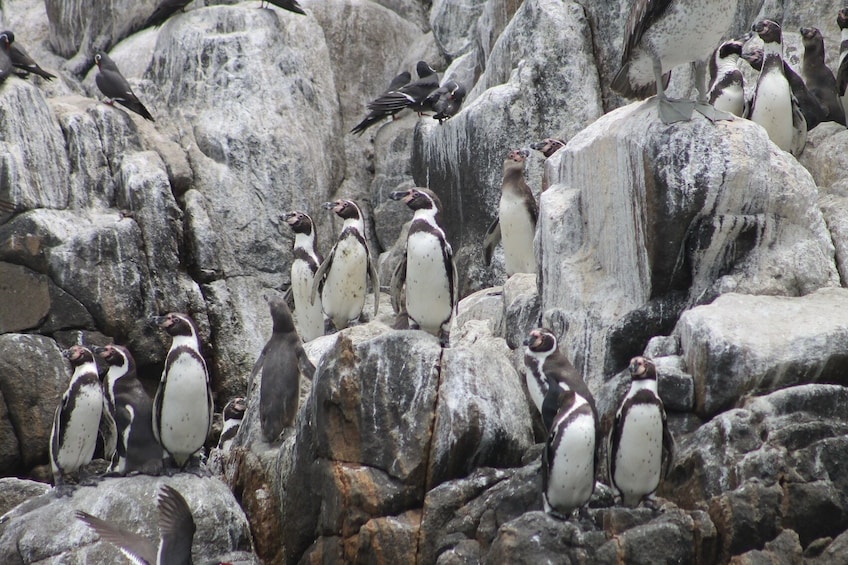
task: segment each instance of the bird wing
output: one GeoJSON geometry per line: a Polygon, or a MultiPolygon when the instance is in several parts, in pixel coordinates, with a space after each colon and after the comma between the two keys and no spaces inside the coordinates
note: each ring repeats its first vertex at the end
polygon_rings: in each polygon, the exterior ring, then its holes
{"type": "Polygon", "coordinates": [[[494,249],[501,240],[501,231],[498,217],[496,217],[487,230],[483,241],[484,263],[486,266],[490,265],[492,256],[494,249]]]}
{"type": "Polygon", "coordinates": [[[114,545],[135,565],[156,565],[157,550],[149,540],[137,534],[124,531],[101,519],[81,511],[76,511],[75,516],[96,532],[102,539],[114,545]]]}
{"type": "Polygon", "coordinates": [[[158,557],[161,560],[157,563],[191,564],[191,547],[196,527],[190,510],[185,500],[178,491],[168,485],[162,485],[158,497],[160,544],[158,557]]]}
{"type": "Polygon", "coordinates": [[[458,279],[456,266],[451,245],[445,241],[445,245],[443,247],[443,260],[448,279],[448,283],[450,295],[450,302],[452,310],[456,313],[457,303],[458,303],[457,296],[457,289],[458,279]]]}
{"type": "Polygon", "coordinates": [[[323,261],[316,272],[313,278],[313,283],[310,296],[310,304],[314,304],[315,298],[317,293],[323,286],[324,280],[331,266],[336,249],[336,245],[334,245],[328,255],[323,261]]]}
{"type": "Polygon", "coordinates": [[[391,277],[390,290],[391,303],[395,313],[399,313],[405,309],[402,300],[402,290],[405,283],[408,256],[406,247],[405,245],[401,260],[396,266],[391,277]]]}
{"type": "Polygon", "coordinates": [[[111,409],[110,404],[104,394],[102,404],[101,417],[99,425],[99,431],[104,443],[104,458],[107,460],[112,460],[116,452],[118,435],[116,421],[111,409]]]}
{"type": "Polygon", "coordinates": [[[630,59],[633,51],[639,44],[645,32],[665,13],[672,3],[672,0],[636,0],[633,4],[625,28],[622,61],[626,61],[630,59]]]}
{"type": "Polygon", "coordinates": [[[308,357],[304,349],[300,343],[298,343],[296,350],[300,372],[303,376],[311,381],[313,380],[316,369],[308,357]]]}

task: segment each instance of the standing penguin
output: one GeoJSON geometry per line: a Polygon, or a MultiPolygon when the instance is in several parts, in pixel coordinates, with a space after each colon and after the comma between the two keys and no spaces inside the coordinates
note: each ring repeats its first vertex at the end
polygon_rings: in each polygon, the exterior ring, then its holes
{"type": "Polygon", "coordinates": [[[358,205],[350,199],[324,203],[323,208],[332,211],[344,220],[343,226],[336,243],[315,274],[311,292],[311,299],[313,303],[320,288],[323,310],[338,330],[346,328],[352,320],[358,319],[364,306],[368,279],[370,275],[374,296],[374,316],[376,317],[379,307],[379,280],[366,242],[363,215],[358,205]]]}
{"type": "Polygon", "coordinates": [[[848,116],[848,85],[848,8],[843,8],[838,12],[837,19],[837,23],[840,29],[840,41],[839,62],[836,75],[837,89],[846,116],[848,116]]]}
{"type": "Polygon", "coordinates": [[[165,316],[153,318],[155,322],[172,337],[172,343],[168,352],[160,382],[153,403],[153,432],[160,444],[170,455],[179,468],[185,467],[192,455],[202,448],[211,429],[213,409],[213,402],[207,366],[201,352],[196,328],[192,320],[185,314],[170,313],[165,316]]]}
{"type": "Polygon", "coordinates": [[[587,503],[594,491],[595,481],[595,470],[598,462],[599,430],[596,415],[588,400],[575,391],[553,383],[548,392],[546,402],[557,407],[546,442],[542,463],[543,481],[543,503],[546,512],[566,518],[576,509],[587,503]]]}
{"type": "Polygon", "coordinates": [[[246,409],[246,403],[244,397],[237,397],[230,400],[225,406],[222,413],[223,419],[223,425],[217,448],[225,453],[229,452],[230,448],[242,422],[246,409]]]}
{"type": "Polygon", "coordinates": [[[320,298],[312,302],[310,297],[315,275],[323,259],[316,246],[316,235],[312,219],[308,214],[298,211],[292,211],[284,215],[285,222],[295,232],[295,238],[293,246],[293,259],[291,267],[291,290],[294,301],[294,311],[297,327],[302,338],[307,342],[324,334],[324,317],[320,298]]]}
{"type": "Polygon", "coordinates": [[[533,244],[538,213],[536,201],[523,176],[526,159],[529,153],[525,150],[513,150],[508,153],[504,161],[503,171],[502,190],[497,217],[487,230],[484,240],[484,263],[489,266],[493,251],[498,242],[503,240],[506,272],[508,276],[518,273],[536,273],[537,270],[533,244]]]}
{"type": "Polygon", "coordinates": [[[261,379],[259,397],[259,415],[262,433],[266,441],[271,442],[276,441],[284,428],[293,426],[297,413],[300,390],[300,375],[302,370],[307,378],[312,379],[314,375],[314,367],[307,357],[294,325],[291,314],[284,300],[278,297],[272,297],[268,301],[273,322],[272,335],[264,347],[253,369],[250,382],[251,384],[261,368],[261,379]]]}
{"type": "Polygon", "coordinates": [[[95,348],[94,352],[108,364],[108,370],[103,385],[105,397],[114,415],[117,427],[117,456],[110,471],[122,474],[134,472],[157,473],[162,470],[163,452],[153,433],[152,422],[152,402],[138,378],[134,359],[126,348],[118,345],[106,345],[108,346],[95,348]]]}
{"type": "Polygon", "coordinates": [[[608,441],[608,453],[609,476],[611,484],[620,492],[624,506],[634,507],[656,490],[670,467],[673,457],[674,443],[668,427],[665,410],[657,391],[657,377],[655,365],[651,360],[640,356],[632,359],[629,366],[631,381],[630,388],[616,414],[608,441]]]}
{"type": "Polygon", "coordinates": [[[93,353],[85,347],[76,345],[63,352],[63,356],[69,360],[73,369],[71,380],[55,412],[49,447],[50,460],[55,486],[61,488],[67,474],[76,472],[92,460],[97,442],[97,438],[104,407],[104,399],[93,353]]]}
{"type": "Polygon", "coordinates": [[[421,329],[442,338],[443,342],[447,342],[446,333],[456,305],[457,287],[456,268],[451,247],[440,224],[441,203],[437,195],[428,189],[415,187],[408,190],[392,192],[389,196],[392,200],[401,200],[414,212],[402,258],[392,278],[391,288],[393,304],[399,304],[402,287],[406,286],[405,299],[406,311],[410,320],[412,329],[421,329]]]}
{"type": "Polygon", "coordinates": [[[710,73],[712,80],[708,98],[710,103],[717,109],[740,117],[744,116],[746,109],[743,75],[738,65],[744,43],[748,40],[747,36],[743,39],[737,39],[726,41],[719,46],[714,53],[710,61],[710,73]]]}
{"type": "Polygon", "coordinates": [[[826,121],[834,121],[846,126],[846,116],[840,100],[836,79],[825,63],[824,41],[819,28],[800,28],[804,50],[801,71],[801,75],[808,89],[827,110],[826,121]]]}

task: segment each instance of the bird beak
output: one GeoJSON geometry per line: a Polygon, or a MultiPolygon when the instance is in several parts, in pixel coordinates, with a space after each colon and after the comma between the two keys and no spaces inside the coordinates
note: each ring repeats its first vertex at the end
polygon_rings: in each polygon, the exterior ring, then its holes
{"type": "Polygon", "coordinates": [[[391,193],[390,193],[389,197],[391,200],[395,200],[395,201],[403,199],[408,193],[408,191],[395,191],[391,193]]]}
{"type": "Polygon", "coordinates": [[[72,350],[70,349],[66,349],[61,352],[63,357],[70,360],[72,354],[72,350]]]}
{"type": "Polygon", "coordinates": [[[294,212],[289,212],[283,215],[283,220],[290,225],[292,225],[297,222],[296,217],[296,216],[294,212]]]}
{"type": "Polygon", "coordinates": [[[92,348],[91,346],[91,351],[96,355],[101,357],[105,357],[105,352],[106,354],[107,348],[104,346],[93,346],[92,348]]]}
{"type": "Polygon", "coordinates": [[[337,204],[336,202],[326,202],[322,204],[322,208],[326,210],[330,210],[334,209],[337,204]]]}

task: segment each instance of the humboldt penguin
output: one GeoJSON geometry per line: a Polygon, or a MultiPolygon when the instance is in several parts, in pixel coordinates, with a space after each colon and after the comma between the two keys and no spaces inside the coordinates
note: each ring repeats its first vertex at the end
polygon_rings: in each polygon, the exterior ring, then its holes
{"type": "Polygon", "coordinates": [[[322,205],[324,209],[331,210],[345,221],[335,244],[316,272],[311,292],[311,299],[313,303],[319,290],[321,294],[322,308],[338,330],[346,328],[351,321],[358,319],[362,312],[367,291],[367,283],[370,276],[374,294],[374,317],[378,314],[379,302],[379,280],[365,239],[364,218],[358,205],[351,200],[342,199],[322,205]]]}
{"type": "Polygon", "coordinates": [[[392,303],[400,303],[401,288],[405,285],[405,305],[411,329],[420,329],[437,336],[447,343],[447,331],[456,306],[458,280],[452,249],[440,224],[441,203],[437,195],[426,188],[415,187],[407,190],[393,192],[388,196],[393,200],[402,200],[414,213],[409,229],[403,255],[392,279],[392,303]]]}
{"type": "Polygon", "coordinates": [[[574,511],[587,503],[594,491],[595,481],[595,470],[598,462],[599,432],[596,415],[588,400],[573,390],[554,383],[547,394],[551,399],[547,402],[558,407],[547,437],[542,464],[544,510],[548,513],[567,519],[574,511]]]}
{"type": "MultiPolygon", "coordinates": [[[[364,119],[350,130],[353,133],[360,135],[367,129],[381,120],[389,116],[393,116],[398,111],[387,112],[375,110],[371,110],[364,119]]],[[[397,90],[411,82],[411,74],[407,71],[403,71],[394,77],[390,82],[386,90],[379,96],[384,96],[389,93],[397,90]]]]}
{"type": "Polygon", "coordinates": [[[431,93],[424,101],[424,106],[428,107],[434,112],[433,119],[438,120],[440,124],[454,116],[460,109],[466,95],[466,90],[464,86],[452,80],[448,80],[440,87],[431,93]]]}
{"type": "Polygon", "coordinates": [[[295,234],[293,249],[293,258],[290,271],[291,289],[294,302],[294,313],[298,330],[304,341],[309,341],[324,334],[324,317],[320,298],[312,302],[310,296],[315,274],[324,259],[316,248],[316,235],[313,220],[308,214],[298,211],[293,211],[284,215],[284,220],[295,234]]]}
{"type": "Polygon", "coordinates": [[[824,40],[818,28],[800,28],[804,50],[801,71],[801,75],[808,89],[827,110],[826,121],[834,121],[846,126],[846,115],[842,106],[837,86],[836,78],[825,62],[824,40]]]}
{"type": "Polygon", "coordinates": [[[14,67],[20,69],[24,75],[30,73],[35,74],[50,82],[56,76],[46,71],[37,64],[20,43],[10,38],[11,44],[9,47],[8,54],[14,67]]]}
{"type": "Polygon", "coordinates": [[[674,442],[669,430],[665,410],[657,391],[657,377],[655,365],[651,360],[640,356],[632,359],[629,366],[631,381],[629,390],[616,413],[608,441],[608,460],[610,484],[618,490],[625,506],[634,507],[656,490],[670,467],[674,450],[674,442]]]}
{"type": "MultiPolygon", "coordinates": [[[[546,139],[531,144],[530,148],[540,152],[544,156],[546,160],[567,144],[564,140],[556,138],[546,138],[546,139]]],[[[545,192],[549,187],[548,169],[545,165],[542,178],[541,192],[545,192]]]]}
{"type": "Polygon", "coordinates": [[[162,0],[147,19],[142,25],[141,29],[145,29],[154,26],[158,26],[162,24],[175,13],[184,9],[193,0],[162,0]]]}
{"type": "Polygon", "coordinates": [[[304,351],[301,340],[297,333],[291,314],[284,300],[279,297],[270,297],[268,301],[273,324],[272,334],[259,356],[251,374],[250,383],[252,387],[261,369],[261,379],[259,391],[259,416],[262,433],[266,441],[273,442],[277,440],[284,428],[293,426],[297,414],[300,391],[300,381],[301,371],[309,380],[313,378],[315,369],[304,351]]]}
{"type": "Polygon", "coordinates": [[[104,540],[114,545],[133,563],[151,565],[192,565],[191,549],[196,527],[189,507],[182,495],[173,487],[163,484],[160,488],[157,498],[159,539],[158,547],[141,535],[119,529],[110,522],[96,517],[82,511],[75,511],[75,517],[83,522],[98,534],[104,540]]]}
{"type": "Polygon", "coordinates": [[[168,352],[160,382],[153,403],[153,432],[160,444],[171,457],[179,468],[184,468],[193,454],[202,449],[211,428],[213,409],[213,401],[206,363],[201,353],[199,340],[194,322],[185,314],[170,313],[165,316],[154,318],[154,322],[173,338],[168,352]]]}
{"type": "Polygon", "coordinates": [[[9,53],[11,44],[14,40],[14,34],[10,31],[5,31],[0,34],[0,85],[14,72],[14,67],[9,53]]]}
{"type": "Polygon", "coordinates": [[[420,115],[429,108],[424,104],[428,96],[439,87],[439,77],[429,64],[424,61],[418,61],[416,68],[419,79],[411,82],[398,89],[387,92],[368,104],[369,110],[387,115],[391,115],[407,108],[411,109],[420,115]]]}
{"type": "Polygon", "coordinates": [[[839,10],[837,17],[837,23],[840,29],[840,41],[839,62],[836,75],[837,87],[838,93],[846,116],[848,116],[848,93],[846,93],[848,85],[848,8],[843,8],[839,10]]]}
{"type": "Polygon", "coordinates": [[[710,75],[712,79],[708,98],[710,103],[717,109],[743,118],[746,111],[746,102],[744,88],[744,80],[742,72],[738,66],[744,43],[750,38],[746,37],[742,39],[737,39],[726,41],[719,46],[714,53],[710,61],[710,75]]]}
{"type": "Polygon", "coordinates": [[[306,15],[306,13],[296,0],[260,0],[260,7],[267,7],[267,3],[291,12],[303,15],[306,15]]]}
{"type": "Polygon", "coordinates": [[[137,376],[134,359],[126,348],[118,345],[108,345],[94,349],[95,354],[106,362],[108,369],[103,385],[105,397],[114,416],[117,427],[117,454],[110,471],[123,475],[128,473],[137,472],[156,474],[162,470],[164,452],[154,436],[152,425],[152,402],[137,376]]]}
{"type": "Polygon", "coordinates": [[[86,347],[76,345],[62,352],[64,357],[70,361],[73,371],[69,385],[63,395],[55,412],[50,439],[49,452],[54,483],[57,488],[63,487],[67,475],[78,471],[92,460],[95,449],[105,402],[93,353],[86,347]]]}
{"type": "Polygon", "coordinates": [[[230,400],[225,406],[222,413],[223,421],[223,425],[217,448],[225,453],[229,452],[230,448],[242,422],[246,409],[246,403],[244,397],[237,397],[230,400]]]}
{"type": "Polygon", "coordinates": [[[806,142],[806,122],[801,129],[797,121],[797,101],[793,101],[792,92],[784,71],[782,52],[782,34],[780,26],[771,20],[761,20],[751,27],[764,40],[764,57],[762,67],[751,106],[749,119],[761,125],[767,132],[770,138],[780,149],[798,155],[803,148],[802,143],[799,151],[798,135],[802,132],[806,142]]]}
{"type": "Polygon", "coordinates": [[[710,119],[728,119],[730,115],[716,110],[708,104],[706,84],[706,63],[722,36],[728,32],[737,10],[738,0],[634,0],[625,28],[621,67],[611,83],[613,90],[626,97],[643,99],[656,92],[659,117],[665,123],[690,120],[694,108],[710,119]],[[667,85],[670,71],[677,65],[695,62],[695,77],[698,94],[697,103],[687,100],[669,100],[663,91],[667,85]]]}
{"type": "Polygon", "coordinates": [[[489,266],[494,249],[501,240],[503,241],[506,273],[510,276],[516,273],[536,273],[537,269],[533,244],[538,213],[537,203],[523,176],[528,151],[519,149],[510,151],[504,160],[500,202],[497,216],[488,229],[483,242],[484,252],[484,263],[489,266]]]}
{"type": "Polygon", "coordinates": [[[95,78],[95,82],[99,89],[107,98],[107,105],[117,102],[146,119],[150,121],[155,121],[153,117],[132,91],[130,85],[120,72],[117,66],[106,53],[101,51],[96,54],[94,58],[99,70],[95,78]]]}

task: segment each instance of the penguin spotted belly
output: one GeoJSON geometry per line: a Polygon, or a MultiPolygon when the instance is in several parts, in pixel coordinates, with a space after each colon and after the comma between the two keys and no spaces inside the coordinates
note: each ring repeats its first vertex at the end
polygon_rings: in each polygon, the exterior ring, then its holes
{"type": "Polygon", "coordinates": [[[554,456],[549,465],[548,485],[545,494],[545,501],[549,507],[558,512],[567,515],[587,502],[593,493],[595,478],[594,462],[595,446],[595,423],[591,414],[585,414],[576,418],[558,432],[554,442],[554,456]]]}
{"type": "Polygon", "coordinates": [[[407,246],[406,298],[407,314],[424,330],[437,335],[443,323],[451,317],[450,287],[440,240],[433,235],[425,232],[420,232],[409,235],[407,246]]]}
{"type": "Polygon", "coordinates": [[[504,251],[506,273],[510,276],[515,273],[536,273],[536,264],[533,245],[533,240],[535,233],[535,227],[522,199],[509,192],[504,192],[501,197],[499,208],[499,220],[504,251]]]}
{"type": "Polygon", "coordinates": [[[292,264],[291,275],[292,293],[295,306],[294,316],[299,333],[305,342],[323,335],[324,327],[322,304],[320,300],[316,299],[314,304],[310,304],[311,296],[311,290],[313,283],[313,272],[305,261],[297,260],[292,264]]]}
{"type": "Polygon", "coordinates": [[[638,504],[642,497],[655,491],[659,484],[662,462],[662,451],[663,425],[661,413],[657,405],[635,404],[623,415],[624,421],[615,462],[614,483],[622,495],[625,505],[634,506],[638,504]]]}
{"type": "Polygon", "coordinates": [[[333,319],[339,329],[346,327],[346,323],[359,317],[364,305],[367,286],[367,271],[368,259],[366,249],[355,237],[347,237],[337,243],[331,267],[326,277],[321,295],[324,312],[333,319]],[[340,321],[345,323],[339,327],[340,321]]]}
{"type": "Polygon", "coordinates": [[[209,430],[210,416],[208,409],[206,374],[198,361],[189,355],[180,355],[171,365],[162,400],[160,423],[160,442],[170,453],[185,454],[192,454],[203,446],[209,430]]]}
{"type": "Polygon", "coordinates": [[[91,461],[95,450],[103,402],[102,394],[99,385],[82,385],[75,394],[73,410],[64,426],[63,442],[60,446],[55,458],[60,468],[66,471],[74,471],[91,461]]]}
{"type": "Polygon", "coordinates": [[[793,130],[791,93],[788,82],[783,74],[779,72],[767,72],[758,80],[754,108],[750,119],[765,128],[771,140],[782,150],[788,151],[792,148],[793,130]]]}

